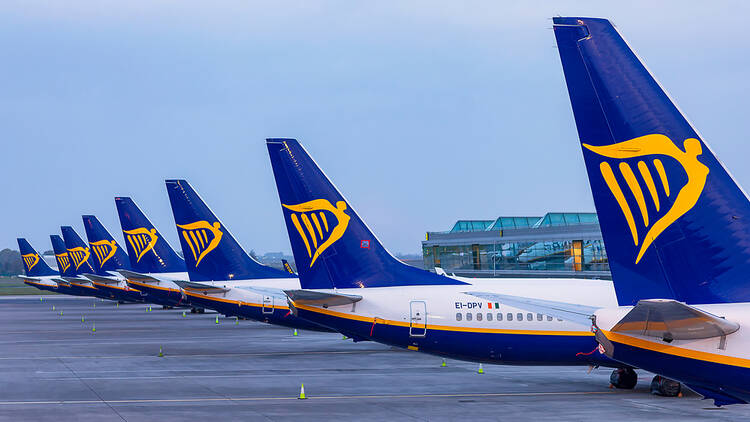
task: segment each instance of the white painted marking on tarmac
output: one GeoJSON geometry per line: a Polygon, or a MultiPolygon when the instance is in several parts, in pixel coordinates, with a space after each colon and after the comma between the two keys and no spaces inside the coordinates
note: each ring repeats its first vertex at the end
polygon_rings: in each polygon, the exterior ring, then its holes
{"type": "MultiPolygon", "coordinates": [[[[473,398],[544,396],[562,396],[595,395],[615,394],[615,391],[586,391],[584,392],[535,392],[513,393],[467,393],[445,394],[405,394],[383,395],[342,395],[320,396],[307,396],[312,400],[346,400],[369,399],[398,399],[421,398],[473,398]]],[[[298,397],[216,397],[214,398],[161,399],[102,400],[74,400],[52,401],[0,401],[0,405],[32,405],[89,404],[105,403],[110,404],[168,403],[183,403],[249,401],[275,401],[298,400],[298,397]]]]}

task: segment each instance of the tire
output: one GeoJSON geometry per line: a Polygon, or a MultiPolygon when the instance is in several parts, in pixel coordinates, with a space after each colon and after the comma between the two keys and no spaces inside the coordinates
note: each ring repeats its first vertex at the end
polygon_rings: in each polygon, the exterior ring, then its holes
{"type": "Polygon", "coordinates": [[[652,380],[650,387],[651,394],[667,397],[676,397],[680,395],[681,391],[681,384],[677,381],[672,380],[658,375],[656,375],[652,380]]]}
{"type": "Polygon", "coordinates": [[[637,382],[637,373],[631,368],[618,368],[612,371],[610,378],[610,382],[613,387],[620,389],[632,389],[636,386],[637,382]]]}

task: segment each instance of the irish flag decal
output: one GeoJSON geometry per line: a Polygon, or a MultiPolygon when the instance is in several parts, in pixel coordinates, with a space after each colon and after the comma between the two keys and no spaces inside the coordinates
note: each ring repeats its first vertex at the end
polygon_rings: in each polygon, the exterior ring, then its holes
{"type": "Polygon", "coordinates": [[[493,303],[488,303],[488,309],[499,309],[499,303],[497,302],[493,303]]]}

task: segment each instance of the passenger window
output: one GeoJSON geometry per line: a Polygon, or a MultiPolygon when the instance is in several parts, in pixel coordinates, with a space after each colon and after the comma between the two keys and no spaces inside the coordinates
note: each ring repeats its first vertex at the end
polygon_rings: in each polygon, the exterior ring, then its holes
{"type": "Polygon", "coordinates": [[[487,321],[492,321],[493,317],[492,313],[487,313],[486,317],[487,321]]]}
{"type": "Polygon", "coordinates": [[[462,319],[462,313],[458,312],[460,313],[456,313],[456,321],[461,321],[462,319]]]}
{"type": "Polygon", "coordinates": [[[543,321],[543,315],[540,313],[538,313],[537,316],[537,321],[543,321]]]}
{"type": "Polygon", "coordinates": [[[533,321],[533,314],[531,313],[527,313],[527,320],[529,321],[533,321]]]}
{"type": "Polygon", "coordinates": [[[513,314],[511,313],[507,313],[507,321],[513,321],[513,314]]]}
{"type": "Polygon", "coordinates": [[[497,321],[503,321],[503,314],[501,313],[497,313],[496,317],[497,321]]]}
{"type": "Polygon", "coordinates": [[[523,321],[523,314],[518,312],[516,316],[518,321],[523,321]]]}
{"type": "Polygon", "coordinates": [[[472,314],[470,313],[466,313],[466,319],[467,321],[471,321],[472,319],[472,314]]]}
{"type": "Polygon", "coordinates": [[[482,313],[477,313],[476,318],[477,321],[482,321],[482,313]]]}
{"type": "Polygon", "coordinates": [[[547,321],[553,321],[553,317],[548,315],[547,318],[546,316],[547,321]]]}

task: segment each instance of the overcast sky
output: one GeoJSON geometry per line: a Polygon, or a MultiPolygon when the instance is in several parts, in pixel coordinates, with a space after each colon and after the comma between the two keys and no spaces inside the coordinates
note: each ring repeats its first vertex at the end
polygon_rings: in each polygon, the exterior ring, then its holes
{"type": "Polygon", "coordinates": [[[267,137],[297,137],[389,249],[395,252],[418,252],[425,231],[448,230],[456,219],[491,219],[501,215],[540,215],[547,211],[594,211],[549,17],[556,15],[608,16],[615,23],[745,189],[750,187],[750,148],[746,131],[750,101],[750,38],[747,27],[748,2],[604,2],[500,2],[214,1],[3,1],[0,5],[0,133],[2,138],[0,247],[17,248],[15,237],[26,236],[38,250],[50,249],[48,236],[68,224],[82,232],[81,214],[96,214],[119,241],[121,237],[113,196],[131,195],[173,245],[178,245],[163,179],[187,178],[244,246],[260,252],[290,250],[264,142],[267,137]]]}

